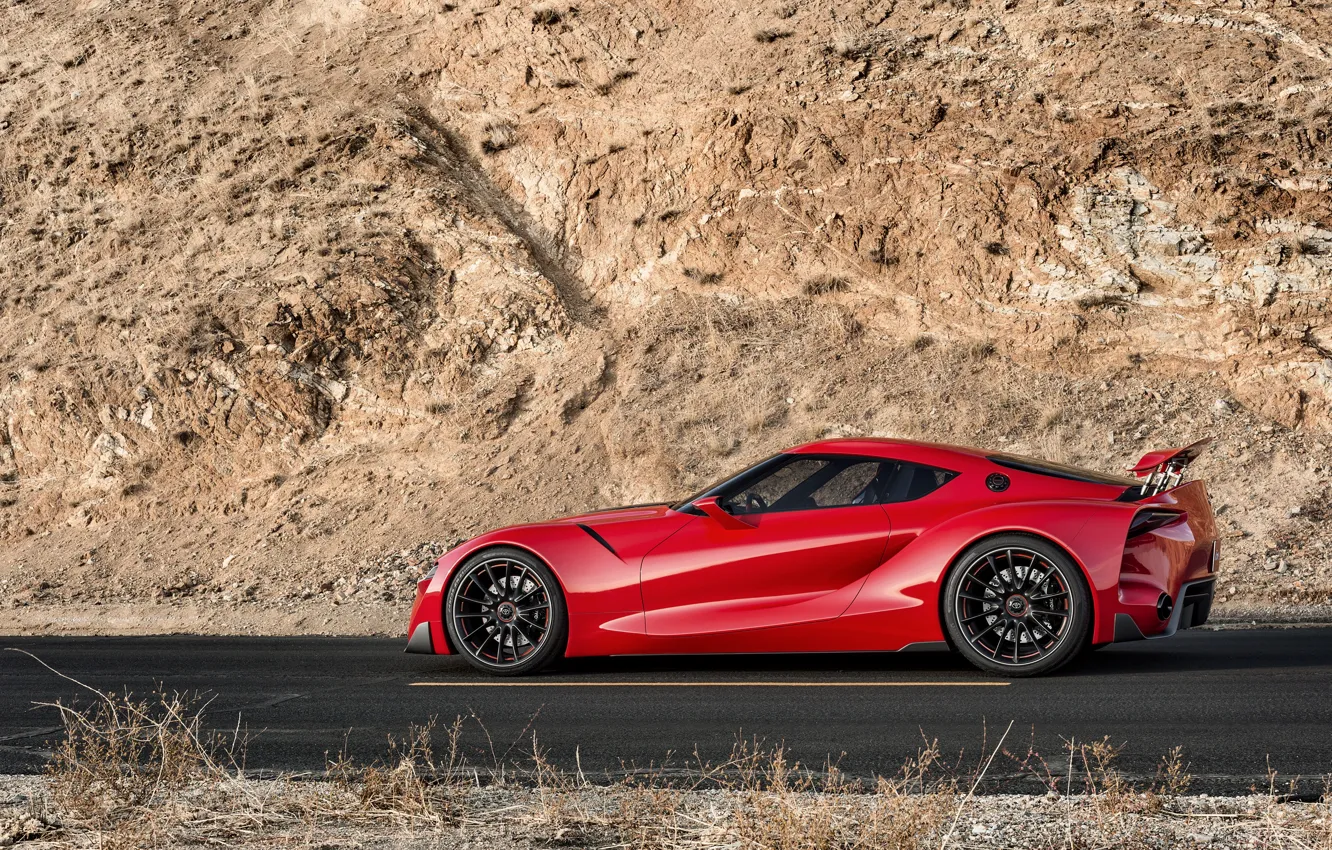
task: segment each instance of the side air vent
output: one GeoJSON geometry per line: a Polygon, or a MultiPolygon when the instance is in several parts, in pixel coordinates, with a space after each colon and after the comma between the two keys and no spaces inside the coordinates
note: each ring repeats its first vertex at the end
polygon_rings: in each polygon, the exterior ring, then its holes
{"type": "Polygon", "coordinates": [[[1130,525],[1127,536],[1129,540],[1152,531],[1186,520],[1187,514],[1176,511],[1154,510],[1144,510],[1135,515],[1130,525]]]}
{"type": "Polygon", "coordinates": [[[613,555],[619,557],[610,544],[597,532],[590,526],[581,523],[577,526],[584,531],[613,555]]]}

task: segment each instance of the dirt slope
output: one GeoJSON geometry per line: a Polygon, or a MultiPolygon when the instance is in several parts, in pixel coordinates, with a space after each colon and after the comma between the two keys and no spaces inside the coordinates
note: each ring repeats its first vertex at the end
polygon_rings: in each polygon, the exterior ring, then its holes
{"type": "Polygon", "coordinates": [[[671,498],[784,445],[826,434],[898,435],[996,446],[1112,470],[1150,449],[1214,434],[1220,441],[1196,472],[1208,478],[1228,532],[1221,612],[1321,615],[1332,593],[1327,500],[1332,487],[1332,129],[1332,10],[1323,2],[1036,1],[559,4],[332,0],[107,4],[11,0],[0,12],[0,595],[2,630],[397,631],[412,577],[443,544],[496,525],[615,503],[671,498]]]}

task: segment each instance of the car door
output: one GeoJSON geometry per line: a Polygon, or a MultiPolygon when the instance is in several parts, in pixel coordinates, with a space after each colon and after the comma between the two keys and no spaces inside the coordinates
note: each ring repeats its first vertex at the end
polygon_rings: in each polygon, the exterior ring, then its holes
{"type": "Polygon", "coordinates": [[[730,515],[700,515],[647,554],[640,572],[648,635],[689,635],[788,625],[837,617],[848,607],[866,576],[879,565],[891,530],[887,515],[878,502],[881,485],[889,471],[880,458],[793,455],[756,481],[747,482],[718,497],[717,506],[730,515]]]}

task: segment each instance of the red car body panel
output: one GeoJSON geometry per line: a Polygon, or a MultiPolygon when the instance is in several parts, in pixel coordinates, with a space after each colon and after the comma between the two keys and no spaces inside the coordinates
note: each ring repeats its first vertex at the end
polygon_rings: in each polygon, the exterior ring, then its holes
{"type": "Polygon", "coordinates": [[[1179,601],[1188,583],[1211,578],[1217,563],[1217,531],[1203,483],[1197,480],[1133,501],[1123,499],[1133,482],[1072,480],[997,463],[985,451],[904,441],[859,439],[815,442],[784,454],[849,455],[899,460],[957,473],[949,482],[913,501],[746,515],[739,524],[657,505],[609,510],[492,531],[464,543],[440,558],[432,574],[420,582],[409,628],[412,650],[451,654],[443,623],[443,598],[454,570],[472,554],[499,545],[526,550],[549,565],[560,583],[570,615],[565,655],[860,651],[895,651],[914,644],[944,641],[939,595],[948,570],[963,551],[982,538],[1011,531],[1037,535],[1060,547],[1081,569],[1093,594],[1093,643],[1167,635],[1180,626],[1179,618],[1162,618],[1157,606],[1162,594],[1179,601]],[[1146,510],[1167,521],[1129,539],[1129,527],[1146,510]],[[1007,480],[999,492],[987,484],[997,472],[1007,480]],[[417,632],[430,634],[428,648],[418,643],[417,632]]]}

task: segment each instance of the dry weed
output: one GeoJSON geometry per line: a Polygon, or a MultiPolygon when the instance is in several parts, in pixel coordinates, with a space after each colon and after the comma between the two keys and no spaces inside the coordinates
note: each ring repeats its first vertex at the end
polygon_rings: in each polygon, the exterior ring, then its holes
{"type": "Polygon", "coordinates": [[[459,787],[466,785],[461,780],[463,761],[459,748],[463,719],[459,716],[447,729],[447,750],[442,762],[436,759],[432,736],[437,724],[434,718],[422,725],[413,725],[403,741],[389,736],[387,758],[382,762],[359,768],[345,754],[329,765],[328,773],[357,804],[357,813],[363,816],[426,822],[437,826],[456,821],[459,812],[455,800],[459,787]]]}
{"type": "Polygon", "coordinates": [[[771,43],[781,39],[786,38],[792,35],[792,31],[772,28],[763,28],[756,30],[753,35],[754,40],[761,43],[771,43]]]}
{"type": "Polygon", "coordinates": [[[1182,746],[1175,746],[1164,756],[1158,769],[1156,786],[1153,790],[1158,793],[1171,797],[1179,796],[1186,794],[1192,782],[1192,776],[1188,772],[1189,765],[1184,761],[1182,746]]]}
{"type": "Polygon", "coordinates": [[[850,283],[846,278],[833,275],[818,275],[806,281],[803,287],[805,294],[815,296],[844,292],[850,288],[850,283]]]}
{"type": "MultiPolygon", "coordinates": [[[[956,768],[943,761],[937,741],[926,740],[896,776],[867,783],[847,777],[833,762],[816,771],[791,759],[785,747],[739,742],[725,761],[711,765],[697,756],[689,771],[646,770],[614,785],[591,785],[582,774],[557,768],[531,734],[530,761],[525,768],[508,761],[515,745],[529,735],[531,724],[501,753],[482,724],[491,763],[483,769],[469,764],[462,747],[463,717],[448,726],[437,752],[434,720],[389,740],[386,758],[361,768],[344,756],[331,763],[320,782],[286,777],[260,782],[243,778],[244,735],[208,733],[200,700],[162,691],[144,699],[87,689],[97,698],[87,709],[57,704],[66,730],[46,777],[49,802],[34,800],[29,809],[0,811],[0,844],[36,840],[134,850],[182,845],[276,843],[334,829],[360,829],[359,836],[458,827],[526,837],[536,844],[684,850],[719,846],[761,850],[896,850],[960,846],[986,804],[973,799],[1000,753],[1046,785],[1045,807],[1067,805],[1064,846],[1143,846],[1155,842],[1170,819],[1190,816],[1183,798],[1191,780],[1181,748],[1166,753],[1150,791],[1137,792],[1116,765],[1121,749],[1109,740],[1067,743],[1068,780],[1056,779],[1033,745],[1015,755],[1004,747],[1012,723],[992,751],[984,745],[966,795],[959,797],[956,768]]],[[[1269,780],[1274,802],[1258,814],[1271,820],[1253,827],[1289,838],[1292,846],[1332,850],[1332,815],[1325,801],[1288,819],[1276,803],[1276,774],[1269,780]]]]}

